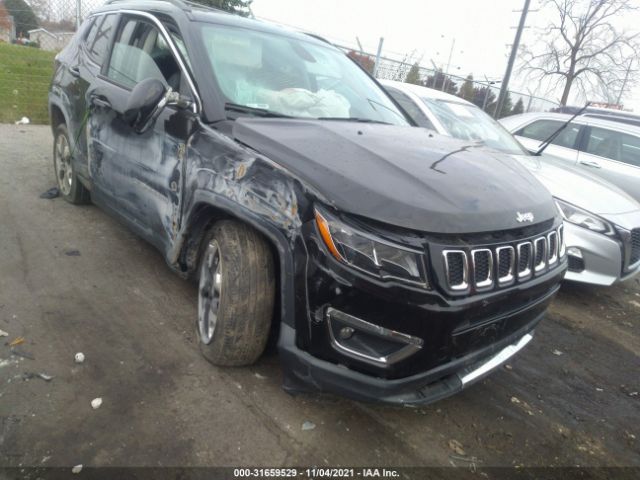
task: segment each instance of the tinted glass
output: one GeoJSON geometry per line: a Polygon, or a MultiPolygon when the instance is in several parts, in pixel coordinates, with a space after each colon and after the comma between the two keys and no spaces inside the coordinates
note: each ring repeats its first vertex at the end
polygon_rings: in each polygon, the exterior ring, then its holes
{"type": "Polygon", "coordinates": [[[211,71],[228,102],[254,108],[259,108],[294,117],[317,118],[356,118],[402,125],[408,124],[403,114],[375,82],[344,54],[334,47],[279,34],[226,26],[203,24],[199,25],[201,39],[210,63],[211,71]]]}
{"type": "Polygon", "coordinates": [[[640,166],[640,138],[632,135],[600,128],[591,127],[585,150],[588,153],[633,165],[640,166]]]}
{"type": "Polygon", "coordinates": [[[410,97],[398,90],[392,87],[384,87],[387,91],[400,105],[414,121],[418,126],[435,130],[434,126],[431,122],[410,97]]]}
{"type": "Polygon", "coordinates": [[[181,71],[167,44],[157,28],[153,25],[143,20],[135,19],[127,19],[121,29],[114,45],[107,74],[109,78],[126,87],[131,88],[142,80],[149,78],[156,78],[176,91],[180,89],[181,71]]]}
{"type": "Polygon", "coordinates": [[[117,16],[112,14],[99,16],[95,19],[89,30],[85,39],[85,49],[91,60],[100,65],[104,62],[108,48],[116,26],[117,16]]]}
{"type": "MultiPolygon", "coordinates": [[[[517,135],[537,140],[544,141],[550,137],[554,132],[565,123],[561,121],[549,120],[538,120],[524,127],[514,134],[517,135]]],[[[581,126],[569,124],[550,144],[571,148],[575,148],[576,142],[581,126]]]]}

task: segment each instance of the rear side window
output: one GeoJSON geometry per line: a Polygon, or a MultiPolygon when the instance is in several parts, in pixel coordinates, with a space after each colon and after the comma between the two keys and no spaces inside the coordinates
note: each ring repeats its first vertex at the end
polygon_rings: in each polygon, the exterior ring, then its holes
{"type": "MultiPolygon", "coordinates": [[[[542,141],[548,139],[556,130],[562,126],[564,122],[552,120],[538,120],[522,128],[513,134],[515,135],[542,141]]],[[[581,127],[578,125],[572,125],[570,124],[550,143],[567,148],[575,148],[577,138],[581,127]]]]}
{"type": "Polygon", "coordinates": [[[107,73],[107,77],[128,88],[132,88],[143,79],[156,78],[175,90],[179,90],[181,81],[181,71],[168,45],[158,29],[150,23],[140,19],[130,18],[125,21],[115,41],[107,73]]]}
{"type": "Polygon", "coordinates": [[[92,61],[101,66],[105,59],[111,39],[117,23],[117,15],[113,14],[109,14],[96,17],[89,29],[85,41],[85,50],[92,61]]]}
{"type": "Polygon", "coordinates": [[[431,122],[410,97],[395,88],[384,86],[387,91],[400,105],[415,122],[418,126],[434,130],[436,129],[431,122]]]}
{"type": "Polygon", "coordinates": [[[595,127],[591,128],[584,152],[640,167],[640,138],[635,136],[615,131],[595,127]]]}

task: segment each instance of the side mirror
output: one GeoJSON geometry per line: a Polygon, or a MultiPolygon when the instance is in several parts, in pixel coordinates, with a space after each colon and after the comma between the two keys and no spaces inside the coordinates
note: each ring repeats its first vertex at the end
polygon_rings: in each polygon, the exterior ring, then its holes
{"type": "Polygon", "coordinates": [[[153,122],[167,102],[163,100],[168,92],[165,86],[160,80],[154,78],[148,78],[136,84],[129,97],[124,111],[122,115],[123,120],[137,131],[141,133],[147,129],[153,122]]]}

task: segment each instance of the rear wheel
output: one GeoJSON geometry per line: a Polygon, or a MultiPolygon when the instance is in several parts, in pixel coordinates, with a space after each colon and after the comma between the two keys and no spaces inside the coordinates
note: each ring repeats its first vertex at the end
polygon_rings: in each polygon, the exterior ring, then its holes
{"type": "Polygon", "coordinates": [[[61,124],[55,128],[54,141],[54,147],[53,154],[55,175],[56,173],[57,186],[62,197],[71,203],[76,204],[82,204],[90,202],[90,196],[88,191],[79,181],[74,171],[71,146],[67,129],[66,124],[61,124]]]}
{"type": "Polygon", "coordinates": [[[197,332],[202,353],[214,365],[239,366],[253,364],[263,352],[268,339],[273,311],[275,292],[275,280],[273,259],[267,242],[254,230],[239,222],[227,220],[216,223],[204,238],[200,264],[197,332]]]}

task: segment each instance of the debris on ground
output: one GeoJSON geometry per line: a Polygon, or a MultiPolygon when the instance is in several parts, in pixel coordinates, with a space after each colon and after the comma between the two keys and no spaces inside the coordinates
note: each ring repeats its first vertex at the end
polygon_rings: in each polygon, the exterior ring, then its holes
{"type": "Polygon", "coordinates": [[[18,346],[19,347],[12,347],[12,355],[24,358],[31,360],[35,360],[35,356],[29,353],[22,348],[18,346]]]}
{"type": "Polygon", "coordinates": [[[30,124],[30,120],[28,117],[24,116],[21,119],[15,122],[15,125],[26,125],[30,124]]]}
{"type": "Polygon", "coordinates": [[[505,369],[510,370],[514,369],[513,368],[510,364],[506,364],[504,365],[505,369]]]}
{"type": "Polygon", "coordinates": [[[101,406],[102,402],[102,398],[98,397],[99,398],[96,398],[91,401],[91,405],[94,410],[97,409],[101,406]]]}
{"type": "Polygon", "coordinates": [[[7,337],[9,335],[8,332],[6,332],[0,329],[0,337],[7,337]]]}
{"type": "Polygon", "coordinates": [[[81,255],[80,251],[76,249],[71,249],[73,250],[65,250],[64,253],[67,256],[81,256],[81,255]]]}
{"type": "Polygon", "coordinates": [[[58,187],[53,187],[51,188],[40,195],[39,198],[44,199],[53,199],[59,197],[60,193],[58,187]]]}
{"type": "Polygon", "coordinates": [[[75,465],[72,469],[72,473],[74,474],[78,474],[82,471],[83,465],[81,464],[77,464],[79,465],[75,465]]]}
{"type": "Polygon", "coordinates": [[[10,342],[9,346],[12,347],[23,344],[25,342],[25,338],[23,337],[17,337],[11,342],[10,342]]]}
{"type": "Polygon", "coordinates": [[[315,423],[314,423],[310,421],[304,421],[301,428],[302,431],[307,431],[315,429],[316,427],[315,423]]]}
{"type": "Polygon", "coordinates": [[[553,355],[559,356],[563,355],[563,352],[557,349],[554,349],[552,353],[553,353],[553,355]]]}
{"type": "Polygon", "coordinates": [[[461,443],[455,439],[451,439],[450,441],[449,439],[448,445],[451,450],[457,454],[462,456],[466,455],[465,451],[461,443]]]}
{"type": "Polygon", "coordinates": [[[79,353],[76,353],[74,358],[75,362],[76,363],[80,364],[84,362],[85,358],[84,354],[81,352],[77,352],[79,353]]]}
{"type": "Polygon", "coordinates": [[[256,372],[254,375],[255,375],[255,377],[261,380],[263,380],[267,378],[267,377],[256,372]]]}
{"type": "Polygon", "coordinates": [[[634,300],[628,302],[630,303],[630,304],[635,307],[640,308],[640,302],[638,302],[634,300]]]}
{"type": "Polygon", "coordinates": [[[48,382],[52,380],[54,377],[45,373],[39,372],[41,373],[28,372],[24,372],[21,376],[24,381],[29,380],[35,378],[39,378],[48,382]]]}

